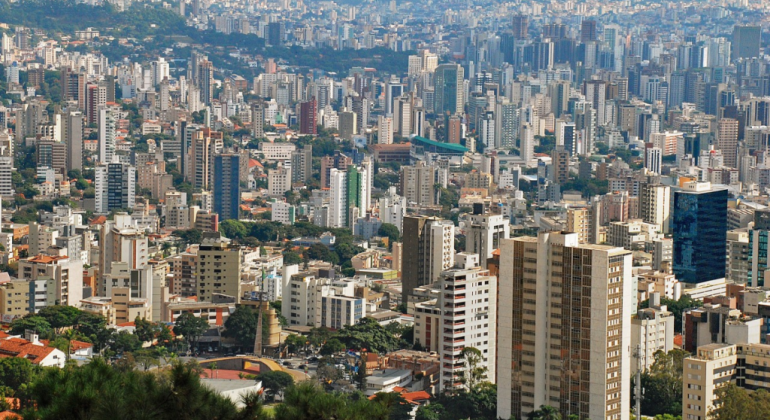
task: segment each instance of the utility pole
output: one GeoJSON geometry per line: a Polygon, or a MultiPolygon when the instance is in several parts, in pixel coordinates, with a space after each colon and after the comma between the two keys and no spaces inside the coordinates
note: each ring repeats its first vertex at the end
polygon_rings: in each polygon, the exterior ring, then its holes
{"type": "Polygon", "coordinates": [[[258,308],[258,320],[255,340],[254,347],[254,353],[256,357],[261,357],[262,353],[262,338],[263,312],[262,307],[264,300],[265,293],[261,291],[258,294],[259,303],[258,308]]]}
{"type": "Polygon", "coordinates": [[[643,391],[642,389],[641,378],[642,363],[641,354],[641,347],[638,343],[636,350],[635,348],[634,357],[636,357],[638,362],[637,371],[635,375],[635,416],[636,420],[641,420],[641,403],[643,391]]]}

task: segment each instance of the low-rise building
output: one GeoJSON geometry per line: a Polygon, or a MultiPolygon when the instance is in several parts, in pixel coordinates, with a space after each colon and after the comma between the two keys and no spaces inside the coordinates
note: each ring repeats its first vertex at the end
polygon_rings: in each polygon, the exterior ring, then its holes
{"type": "Polygon", "coordinates": [[[380,371],[376,371],[366,378],[366,387],[365,394],[370,396],[382,392],[386,393],[393,392],[396,387],[407,387],[412,381],[412,371],[404,369],[385,369],[380,371]]]}

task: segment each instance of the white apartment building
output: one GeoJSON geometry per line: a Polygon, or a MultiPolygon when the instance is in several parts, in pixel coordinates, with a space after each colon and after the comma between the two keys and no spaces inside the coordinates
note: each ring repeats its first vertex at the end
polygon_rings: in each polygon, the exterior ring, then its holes
{"type": "Polygon", "coordinates": [[[289,325],[298,325],[302,326],[315,325],[315,315],[317,286],[325,283],[326,279],[319,279],[307,272],[293,274],[289,277],[288,281],[284,281],[284,285],[282,302],[282,314],[286,319],[289,325]]]}
{"type": "MultiPolygon", "coordinates": [[[[330,285],[320,286],[316,295],[315,308],[315,319],[314,326],[318,328],[323,327],[337,330],[347,326],[357,324],[360,320],[366,316],[366,300],[362,297],[356,297],[353,290],[345,290],[353,288],[346,285],[341,287],[335,282],[330,285]]],[[[355,284],[349,283],[351,287],[355,284]]]]}
{"type": "Polygon", "coordinates": [[[348,218],[348,204],[347,200],[348,196],[347,192],[348,182],[347,172],[333,168],[330,171],[330,198],[328,210],[328,226],[337,228],[342,227],[346,227],[348,218]]]}
{"type": "Polygon", "coordinates": [[[133,269],[145,267],[148,263],[149,258],[148,251],[148,240],[145,234],[131,226],[131,216],[123,214],[115,216],[114,221],[107,221],[102,227],[100,239],[100,257],[99,262],[100,272],[105,273],[111,272],[111,266],[113,262],[127,262],[129,265],[129,269],[133,269]]]}
{"type": "Polygon", "coordinates": [[[286,191],[290,191],[292,187],[291,166],[283,166],[279,165],[278,168],[269,170],[268,177],[268,194],[272,197],[283,197],[286,191]]]}
{"type": "Polygon", "coordinates": [[[640,309],[631,321],[631,352],[636,355],[637,363],[631,367],[632,374],[640,369],[645,372],[654,363],[654,355],[658,350],[666,353],[674,348],[674,315],[668,311],[666,305],[660,305],[660,294],[654,292],[650,298],[649,308],[640,309]]]}
{"type": "Polygon", "coordinates": [[[286,202],[281,200],[282,201],[274,201],[270,204],[271,206],[271,221],[279,222],[283,224],[289,225],[294,223],[296,219],[296,207],[286,202]]]}
{"type": "Polygon", "coordinates": [[[645,184],[642,188],[639,199],[639,216],[644,222],[654,224],[658,226],[660,232],[666,233],[669,231],[670,211],[670,201],[671,197],[670,190],[670,186],[657,184],[645,184]]]}
{"type": "Polygon", "coordinates": [[[414,339],[428,350],[438,352],[441,360],[441,381],[444,388],[452,388],[460,386],[458,374],[467,368],[462,358],[462,352],[465,347],[473,347],[481,352],[487,369],[487,380],[494,382],[496,354],[496,308],[497,282],[496,278],[480,267],[478,254],[461,253],[456,255],[454,268],[443,271],[439,280],[430,287],[426,287],[431,296],[438,296],[414,304],[415,324],[414,339]]]}
{"type": "MultiPolygon", "coordinates": [[[[55,299],[62,305],[76,306],[83,297],[83,263],[78,259],[72,259],[67,256],[54,254],[56,248],[49,248],[49,255],[43,254],[19,261],[18,270],[18,278],[30,281],[45,279],[55,279],[54,292],[55,299]]],[[[48,289],[48,285],[43,283],[36,283],[36,296],[38,287],[48,289]]],[[[46,294],[50,293],[49,289],[46,294]]]]}
{"type": "Polygon", "coordinates": [[[474,205],[473,214],[469,215],[465,222],[466,238],[466,249],[468,253],[479,254],[481,267],[487,268],[487,259],[492,257],[492,252],[499,248],[500,240],[510,238],[510,224],[508,218],[500,214],[483,214],[483,204],[474,205]]]}
{"type": "Polygon", "coordinates": [[[379,210],[379,216],[382,222],[394,225],[398,228],[399,232],[402,232],[403,228],[403,219],[406,214],[407,205],[406,198],[399,196],[396,192],[396,187],[391,186],[385,194],[379,198],[377,206],[379,210]]]}
{"type": "Polygon", "coordinates": [[[261,142],[259,145],[259,150],[264,156],[266,160],[275,161],[280,161],[291,160],[292,151],[293,153],[296,149],[296,145],[292,143],[281,143],[261,142]]]}
{"type": "Polygon", "coordinates": [[[392,116],[388,115],[389,116],[380,115],[378,118],[378,144],[393,144],[393,120],[392,116]]]}

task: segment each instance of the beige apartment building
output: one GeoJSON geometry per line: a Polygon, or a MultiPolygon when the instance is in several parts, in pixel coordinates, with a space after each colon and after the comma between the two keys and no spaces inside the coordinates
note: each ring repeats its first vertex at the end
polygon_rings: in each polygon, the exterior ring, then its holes
{"type": "Polygon", "coordinates": [[[632,268],[631,252],[617,247],[581,244],[577,233],[542,232],[536,237],[523,237],[501,241],[498,298],[497,334],[498,338],[497,358],[498,418],[524,417],[542,405],[549,405],[558,409],[564,418],[573,414],[594,420],[627,420],[630,407],[631,329],[630,303],[633,299],[632,268]]]}
{"type": "Polygon", "coordinates": [[[762,389],[770,392],[770,376],[767,375],[768,363],[770,363],[770,345],[764,344],[740,344],[736,345],[715,343],[699,346],[695,356],[684,359],[682,415],[683,420],[707,420],[716,403],[717,391],[728,383],[733,382],[738,386],[751,391],[762,389]]]}
{"type": "Polygon", "coordinates": [[[198,268],[197,273],[199,302],[212,302],[215,294],[220,294],[234,297],[238,303],[241,297],[241,285],[240,276],[241,272],[242,250],[237,246],[231,244],[229,239],[221,237],[217,238],[208,237],[204,236],[198,252],[198,268]]]}
{"type": "Polygon", "coordinates": [[[698,348],[696,356],[684,359],[683,376],[683,420],[705,420],[709,418],[709,413],[714,407],[715,394],[718,389],[731,381],[735,375],[737,360],[737,349],[735,345],[714,343],[702,346],[698,348]]]}
{"type": "Polygon", "coordinates": [[[567,210],[567,231],[579,234],[578,235],[578,239],[580,243],[587,243],[591,242],[591,225],[592,227],[591,218],[592,213],[591,208],[585,207],[577,207],[575,208],[571,208],[567,210]]]}

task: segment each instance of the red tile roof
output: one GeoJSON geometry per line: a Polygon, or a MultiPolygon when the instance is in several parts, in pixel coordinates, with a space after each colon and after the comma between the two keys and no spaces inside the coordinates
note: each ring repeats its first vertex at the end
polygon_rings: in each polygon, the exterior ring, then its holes
{"type": "Polygon", "coordinates": [[[415,392],[402,393],[401,395],[404,399],[411,403],[417,403],[421,401],[430,400],[430,395],[425,391],[419,391],[415,392]]]}
{"type": "Polygon", "coordinates": [[[34,364],[38,364],[56,349],[41,345],[36,345],[26,340],[18,338],[10,338],[5,340],[0,341],[0,358],[13,357],[19,357],[27,359],[34,364]]]}

